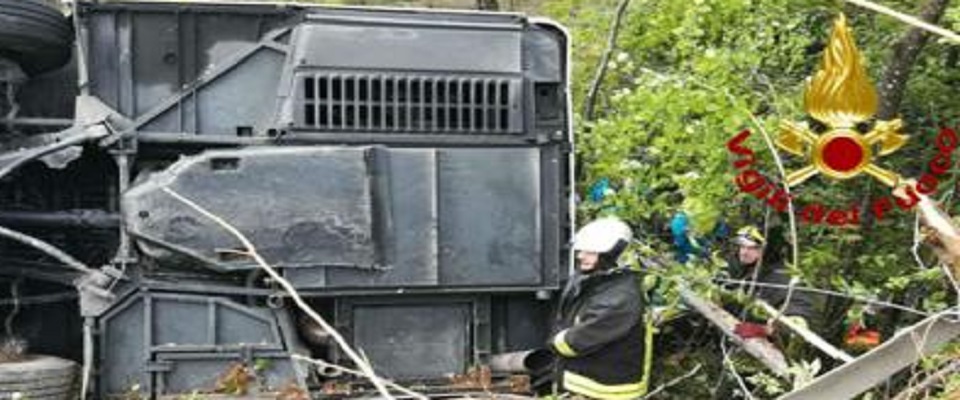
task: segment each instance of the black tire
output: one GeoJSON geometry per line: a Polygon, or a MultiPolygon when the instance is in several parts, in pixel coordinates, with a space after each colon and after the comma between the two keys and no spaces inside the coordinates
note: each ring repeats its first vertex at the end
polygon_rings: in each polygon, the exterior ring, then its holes
{"type": "Polygon", "coordinates": [[[63,65],[69,60],[74,36],[70,21],[57,9],[39,0],[0,0],[0,57],[5,57],[17,62],[24,71],[30,75],[35,75],[55,69],[63,65]]]}
{"type": "Polygon", "coordinates": [[[12,399],[15,393],[19,393],[20,398],[27,399],[72,400],[77,397],[77,382],[78,368],[76,363],[56,357],[39,355],[33,355],[22,361],[7,363],[0,363],[0,400],[12,399]]]}

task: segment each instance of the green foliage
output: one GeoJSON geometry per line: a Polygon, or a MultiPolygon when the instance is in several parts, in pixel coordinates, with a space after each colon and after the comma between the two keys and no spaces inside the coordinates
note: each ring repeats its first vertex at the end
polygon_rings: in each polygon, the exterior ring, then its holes
{"type": "MultiPolygon", "coordinates": [[[[782,120],[803,121],[802,97],[806,78],[816,70],[834,17],[841,11],[847,13],[870,76],[878,83],[891,56],[890,48],[909,28],[891,18],[831,0],[633,0],[629,6],[596,101],[596,120],[586,122],[580,113],[601,58],[619,0],[557,0],[546,3],[540,10],[565,24],[573,32],[573,89],[577,128],[579,215],[582,221],[604,213],[615,213],[642,229],[647,248],[662,253],[670,250],[665,224],[674,213],[685,210],[698,234],[708,233],[719,219],[733,226],[764,221],[765,206],[753,196],[738,193],[733,182],[736,172],[725,143],[744,128],[753,131],[746,145],[758,154],[756,168],[775,181],[781,180],[762,129],[774,137],[782,120]],[[587,201],[589,188],[601,178],[608,178],[616,191],[598,204],[587,201]]],[[[914,214],[897,210],[861,226],[842,228],[799,224],[799,265],[794,267],[806,284],[859,296],[898,302],[926,311],[943,310],[954,297],[928,249],[920,247],[921,266],[912,252],[914,214]]],[[[940,126],[956,126],[960,118],[960,103],[955,100],[960,81],[960,48],[936,39],[930,41],[913,67],[900,111],[910,138],[907,146],[877,162],[908,177],[919,177],[933,153],[933,139],[940,126]]],[[[841,183],[818,177],[794,189],[797,207],[817,201],[833,208],[859,208],[864,219],[872,201],[890,194],[888,189],[864,176],[841,183]]],[[[698,263],[657,272],[668,281],[705,282],[717,269],[698,263]]],[[[914,317],[879,309],[879,328],[887,332],[915,321],[914,317]]],[[[863,305],[831,298],[824,315],[860,314],[863,305]]],[[[952,4],[939,24],[960,31],[960,5],[952,4]]],[[[916,15],[923,1],[887,0],[881,4],[916,15]]],[[[938,197],[950,198],[958,177],[955,168],[943,176],[938,197]]],[[[658,289],[668,305],[678,307],[675,286],[667,283],[658,289]]],[[[806,159],[783,155],[787,172],[808,164],[806,159]]],[[[773,394],[779,388],[761,376],[753,382],[773,394]]],[[[772,213],[771,225],[786,226],[786,214],[772,213]]],[[[663,382],[672,378],[672,358],[665,362],[663,382]]],[[[681,375],[691,362],[677,361],[676,373],[681,375]]],[[[686,395],[709,393],[711,388],[689,389],[686,395]]],[[[822,332],[837,343],[842,331],[822,332]]],[[[951,215],[960,213],[954,201],[947,204],[951,215]]],[[[710,297],[718,295],[707,286],[697,287],[710,297]]]]}

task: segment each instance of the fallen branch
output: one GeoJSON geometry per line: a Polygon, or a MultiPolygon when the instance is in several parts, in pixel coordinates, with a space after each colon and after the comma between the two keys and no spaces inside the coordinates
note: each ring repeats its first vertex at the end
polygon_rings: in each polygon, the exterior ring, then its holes
{"type": "MultiPolygon", "coordinates": [[[[918,213],[923,223],[932,229],[936,240],[932,241],[934,251],[941,263],[941,268],[951,284],[957,296],[957,304],[960,308],[960,283],[958,279],[960,275],[960,230],[947,213],[928,196],[918,193],[914,189],[913,193],[919,200],[917,206],[918,213]]],[[[897,187],[892,193],[896,196],[902,198],[910,198],[907,187],[916,187],[916,182],[912,180],[906,180],[903,184],[897,187]]]]}
{"type": "Polygon", "coordinates": [[[683,302],[700,314],[704,316],[707,320],[720,329],[723,334],[745,350],[749,354],[763,364],[777,376],[788,376],[788,364],[782,352],[766,339],[754,338],[745,340],[734,332],[735,327],[740,321],[724,309],[701,298],[690,290],[682,286],[679,290],[683,302]]]}
{"type": "MultiPolygon", "coordinates": [[[[779,319],[781,323],[807,342],[833,358],[845,362],[851,362],[854,358],[845,352],[835,347],[826,341],[821,337],[808,329],[797,324],[788,318],[779,319]]],[[[775,318],[779,317],[779,311],[769,304],[760,299],[755,299],[755,303],[759,305],[765,312],[775,318]]]]}
{"type": "MultiPolygon", "coordinates": [[[[312,364],[324,368],[330,368],[345,373],[356,376],[362,377],[366,376],[360,371],[358,371],[320,360],[311,358],[297,354],[291,354],[292,359],[312,364]]],[[[427,397],[423,395],[401,386],[389,380],[384,380],[385,385],[396,390],[397,391],[417,399],[427,399],[427,397]]]]}
{"type": "Polygon", "coordinates": [[[360,369],[365,377],[373,384],[383,397],[390,399],[394,398],[387,389],[382,378],[377,376],[368,362],[367,362],[351,348],[344,338],[321,316],[303,300],[296,289],[271,266],[267,262],[258,252],[250,240],[236,228],[224,220],[168,187],[164,187],[162,190],[184,204],[216,223],[240,241],[246,251],[246,255],[254,260],[276,282],[287,292],[299,309],[321,326],[337,343],[346,354],[360,369]]]}
{"type": "Polygon", "coordinates": [[[631,0],[621,0],[618,6],[611,29],[608,35],[606,47],[597,67],[596,73],[591,83],[584,105],[584,120],[588,122],[594,120],[594,109],[597,97],[603,80],[605,76],[610,57],[616,46],[616,41],[625,12],[631,0]]]}

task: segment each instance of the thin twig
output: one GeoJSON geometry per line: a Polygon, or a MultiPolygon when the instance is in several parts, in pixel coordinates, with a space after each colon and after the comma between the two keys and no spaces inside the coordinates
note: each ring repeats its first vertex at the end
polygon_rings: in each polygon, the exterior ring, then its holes
{"type": "Polygon", "coordinates": [[[20,291],[19,289],[24,277],[16,277],[11,284],[11,297],[13,301],[12,309],[5,319],[4,324],[6,335],[11,339],[13,339],[15,335],[13,325],[14,320],[20,311],[21,306],[20,291]]]}
{"type": "Polygon", "coordinates": [[[682,381],[691,377],[697,373],[701,368],[703,364],[697,364],[691,371],[664,384],[659,386],[642,397],[638,400],[648,399],[669,388],[678,384],[682,381]]]}
{"type": "Polygon", "coordinates": [[[176,199],[217,224],[234,236],[244,247],[247,251],[247,255],[255,261],[276,282],[282,287],[293,300],[300,310],[306,314],[317,323],[332,337],[354,363],[358,366],[365,376],[375,386],[382,396],[389,399],[394,399],[385,386],[382,379],[376,375],[371,366],[358,355],[338,332],[321,316],[303,300],[298,291],[269,264],[258,252],[255,247],[244,234],[226,221],[168,187],[164,187],[162,190],[176,199]]]}
{"type": "Polygon", "coordinates": [[[754,398],[752,394],[746,385],[739,373],[738,373],[726,347],[726,338],[721,336],[721,349],[723,356],[723,361],[734,377],[736,381],[745,395],[749,400],[753,400],[754,398]]]}
{"type": "Polygon", "coordinates": [[[926,346],[927,340],[931,331],[935,324],[936,323],[931,323],[925,328],[921,337],[917,341],[917,331],[910,331],[910,338],[913,343],[915,347],[916,354],[920,355],[921,362],[925,358],[924,353],[925,355],[924,349],[926,346]]]}
{"type": "Polygon", "coordinates": [[[923,239],[920,228],[921,222],[921,214],[918,212],[916,215],[914,226],[914,234],[913,243],[911,247],[911,252],[914,258],[921,270],[927,269],[926,265],[919,254],[919,249],[923,239]]]}
{"type": "Polygon", "coordinates": [[[954,42],[960,45],[960,35],[944,28],[931,24],[913,16],[899,12],[884,6],[865,0],[844,0],[847,2],[897,19],[907,24],[927,31],[936,34],[954,42]]]}
{"type": "Polygon", "coordinates": [[[957,309],[960,309],[960,283],[954,275],[953,269],[949,267],[946,263],[941,262],[940,267],[944,273],[946,275],[954,290],[956,297],[955,301],[957,302],[957,309]]]}
{"type": "MultiPolygon", "coordinates": [[[[321,360],[311,358],[297,354],[292,354],[291,358],[295,360],[301,361],[321,367],[334,369],[341,372],[360,377],[365,377],[364,373],[338,365],[321,360]]],[[[386,386],[394,389],[399,392],[418,399],[427,399],[427,397],[423,395],[401,386],[389,380],[383,380],[386,386]]]]}
{"type": "Polygon", "coordinates": [[[611,29],[608,35],[606,47],[597,67],[597,70],[590,87],[584,105],[584,120],[589,122],[593,120],[594,116],[594,109],[597,97],[605,75],[611,54],[615,49],[616,45],[616,41],[625,12],[631,0],[621,0],[618,6],[611,29]]]}
{"type": "MultiPolygon", "coordinates": [[[[932,313],[912,308],[902,305],[847,293],[837,291],[806,286],[796,285],[795,289],[799,291],[828,295],[855,300],[863,303],[882,307],[895,309],[926,317],[932,315],[932,313]]],[[[762,287],[785,289],[789,287],[789,285],[761,282],[757,282],[756,285],[762,287]]],[[[714,278],[717,282],[736,284],[744,284],[749,282],[744,280],[737,280],[722,278],[714,278]]]]}
{"type": "MultiPolygon", "coordinates": [[[[754,124],[761,133],[768,148],[773,157],[782,181],[784,183],[782,186],[787,198],[788,217],[791,235],[792,259],[792,264],[793,268],[799,268],[799,249],[797,228],[795,211],[792,196],[789,185],[786,184],[787,180],[787,174],[782,161],[769,134],[755,114],[746,109],[745,110],[754,124]]],[[[770,323],[775,323],[784,314],[792,299],[794,288],[799,282],[798,277],[791,277],[786,295],[777,314],[770,323]]],[[[730,94],[726,93],[729,97],[731,102],[734,100],[730,94]]]]}
{"type": "Polygon", "coordinates": [[[946,376],[958,373],[960,373],[960,361],[955,361],[949,363],[945,366],[927,376],[927,377],[915,385],[912,385],[895,396],[892,400],[909,400],[917,391],[926,390],[943,380],[946,376]]]}

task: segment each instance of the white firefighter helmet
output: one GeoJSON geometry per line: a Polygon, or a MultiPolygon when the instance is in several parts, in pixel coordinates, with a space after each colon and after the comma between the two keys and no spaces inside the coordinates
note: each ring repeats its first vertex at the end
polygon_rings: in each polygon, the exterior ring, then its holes
{"type": "Polygon", "coordinates": [[[632,238],[632,230],[628,225],[619,219],[611,217],[606,217],[592,221],[580,229],[576,234],[574,240],[573,249],[577,251],[586,251],[600,253],[605,253],[612,250],[622,241],[628,243],[632,238]]]}

